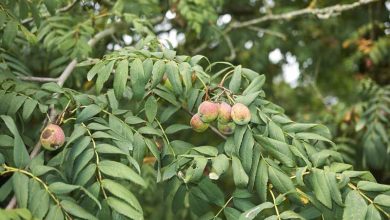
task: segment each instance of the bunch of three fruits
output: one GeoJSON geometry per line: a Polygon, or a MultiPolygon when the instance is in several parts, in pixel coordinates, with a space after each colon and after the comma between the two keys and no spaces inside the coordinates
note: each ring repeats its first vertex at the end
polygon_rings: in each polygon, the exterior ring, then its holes
{"type": "Polygon", "coordinates": [[[224,134],[228,135],[233,133],[236,125],[243,125],[248,124],[251,118],[251,115],[248,107],[241,103],[237,103],[231,106],[225,102],[216,103],[209,101],[204,101],[199,105],[198,109],[198,113],[192,117],[190,122],[191,126],[195,131],[200,132],[204,132],[208,128],[210,123],[217,120],[217,126],[219,131],[224,134]]]}

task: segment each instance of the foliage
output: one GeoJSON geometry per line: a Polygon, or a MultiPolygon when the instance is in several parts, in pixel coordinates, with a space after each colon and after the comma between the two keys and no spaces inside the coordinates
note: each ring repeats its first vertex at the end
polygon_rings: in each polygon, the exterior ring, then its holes
{"type": "Polygon", "coordinates": [[[389,91],[388,86],[381,87],[370,81],[363,81],[361,87],[360,91],[362,99],[344,111],[340,112],[340,117],[336,119],[337,129],[335,129],[336,138],[335,139],[339,146],[339,150],[343,155],[344,159],[355,166],[364,169],[370,169],[374,171],[376,175],[381,177],[384,183],[388,177],[389,169],[388,165],[389,155],[389,139],[388,141],[389,125],[388,117],[389,111],[389,91]],[[370,158],[376,158],[374,161],[370,158]]]}
{"type": "MultiPolygon", "coordinates": [[[[158,12],[158,1],[118,1],[114,4],[109,1],[100,1],[99,8],[94,2],[42,1],[4,1],[0,2],[3,60],[0,71],[0,172],[2,184],[0,188],[0,203],[5,207],[14,208],[13,201],[17,203],[17,209],[0,210],[1,217],[8,219],[74,219],[141,219],[145,218],[196,219],[388,219],[390,214],[389,185],[378,183],[370,171],[356,171],[350,164],[345,162],[327,127],[317,123],[302,123],[291,120],[281,107],[268,100],[264,89],[266,77],[251,69],[227,62],[210,62],[207,57],[200,55],[188,56],[160,44],[153,31],[153,18],[143,16],[149,12],[158,12]],[[237,125],[232,135],[222,135],[212,123],[206,133],[196,134],[189,125],[190,119],[204,100],[233,104],[241,103],[249,108],[252,118],[248,125],[237,125]],[[65,145],[54,151],[40,150],[39,134],[48,122],[61,125],[66,137],[65,145]],[[136,43],[113,51],[104,49],[110,42],[104,42],[105,36],[125,34],[131,30],[136,43]],[[38,51],[44,53],[45,60],[40,59],[38,51]],[[55,78],[44,78],[35,76],[50,76],[55,78]],[[35,80],[47,82],[39,85],[35,80]]],[[[384,149],[388,141],[382,129],[387,107],[377,101],[388,103],[388,90],[375,87],[368,92],[370,100],[364,112],[375,111],[379,114],[361,114],[364,125],[364,148],[375,146],[384,149]],[[369,140],[382,145],[372,145],[369,140]]],[[[202,6],[206,9],[186,14],[191,31],[195,31],[200,37],[209,31],[207,27],[201,30],[206,21],[215,21],[214,16],[205,17],[215,12],[220,0],[208,5],[206,1],[182,1],[177,5],[182,14],[187,6],[202,6]]]]}

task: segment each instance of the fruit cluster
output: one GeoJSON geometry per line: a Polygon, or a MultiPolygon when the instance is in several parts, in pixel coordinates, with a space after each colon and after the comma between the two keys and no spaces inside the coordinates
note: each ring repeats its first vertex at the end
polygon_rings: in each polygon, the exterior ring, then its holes
{"type": "Polygon", "coordinates": [[[248,107],[240,103],[237,103],[231,106],[225,102],[216,103],[209,101],[204,101],[199,105],[198,109],[198,113],[194,115],[191,119],[190,123],[192,128],[197,132],[204,132],[208,128],[210,123],[217,120],[217,127],[220,132],[226,135],[230,135],[234,132],[236,125],[243,125],[248,124],[251,118],[251,115],[248,107]]]}

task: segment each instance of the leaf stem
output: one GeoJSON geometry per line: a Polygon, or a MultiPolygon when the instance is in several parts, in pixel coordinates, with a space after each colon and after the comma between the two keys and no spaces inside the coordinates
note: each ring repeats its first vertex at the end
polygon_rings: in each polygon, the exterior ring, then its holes
{"type": "Polygon", "coordinates": [[[102,176],[101,172],[99,168],[100,158],[97,152],[96,145],[96,143],[93,137],[91,132],[88,128],[84,123],[81,123],[81,124],[86,130],[91,139],[95,156],[96,160],[95,163],[96,161],[97,178],[98,182],[103,194],[104,198],[107,199],[107,195],[103,186],[102,185],[102,176]]]}
{"type": "Polygon", "coordinates": [[[390,214],[388,213],[379,206],[378,205],[374,203],[374,201],[367,196],[367,195],[360,191],[358,187],[351,183],[348,183],[348,187],[349,187],[354,190],[355,190],[365,199],[372,204],[388,218],[390,217],[390,214]]]}
{"type": "Polygon", "coordinates": [[[68,219],[72,219],[71,218],[67,212],[64,209],[61,204],[59,200],[55,195],[49,188],[47,184],[41,179],[33,174],[25,170],[13,167],[8,166],[5,164],[2,165],[2,167],[6,170],[2,172],[0,172],[0,176],[1,176],[7,173],[21,173],[30,177],[41,184],[44,188],[45,190],[55,202],[57,206],[59,206],[63,211],[68,218],[68,219]]]}
{"type": "Polygon", "coordinates": [[[226,80],[227,76],[234,72],[234,70],[230,70],[232,71],[227,72],[222,79],[219,84],[220,87],[223,87],[224,81],[226,80]]]}
{"type": "Polygon", "coordinates": [[[170,142],[161,124],[157,119],[157,117],[155,120],[159,126],[161,131],[162,131],[164,137],[167,142],[167,143],[171,150],[174,157],[176,157],[176,154],[171,144],[170,143],[170,142]]]}
{"type": "Polygon", "coordinates": [[[278,208],[275,202],[275,197],[273,192],[272,189],[269,189],[269,191],[272,197],[276,213],[277,216],[279,220],[281,219],[278,208]]]}
{"type": "Polygon", "coordinates": [[[233,196],[231,196],[227,201],[221,208],[214,217],[213,219],[216,219],[222,211],[226,208],[229,203],[233,198],[233,196]]]}

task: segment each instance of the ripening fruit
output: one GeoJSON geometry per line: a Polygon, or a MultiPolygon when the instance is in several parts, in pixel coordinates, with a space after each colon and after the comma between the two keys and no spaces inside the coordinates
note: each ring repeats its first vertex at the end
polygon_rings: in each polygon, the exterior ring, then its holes
{"type": "Polygon", "coordinates": [[[219,112],[219,104],[208,101],[205,101],[201,103],[198,108],[198,113],[202,120],[202,121],[207,123],[210,122],[214,121],[218,116],[219,112]]]}
{"type": "Polygon", "coordinates": [[[233,105],[231,113],[231,116],[234,122],[239,125],[243,125],[248,124],[251,118],[251,115],[250,111],[247,106],[244,105],[240,103],[235,103],[237,104],[233,105]]]}
{"type": "Polygon", "coordinates": [[[217,126],[219,131],[224,134],[227,135],[233,134],[236,126],[234,122],[223,123],[219,121],[218,122],[217,126]]]}
{"type": "Polygon", "coordinates": [[[57,125],[53,124],[50,124],[46,126],[46,127],[42,132],[40,137],[40,141],[43,147],[48,150],[55,150],[62,146],[64,144],[65,140],[65,136],[63,131],[62,128],[57,125]]]}
{"type": "Polygon", "coordinates": [[[196,114],[191,118],[190,123],[191,127],[197,132],[204,132],[209,127],[208,123],[203,122],[201,119],[199,114],[196,114]]]}
{"type": "Polygon", "coordinates": [[[223,123],[227,123],[231,121],[231,111],[232,107],[228,104],[225,102],[223,102],[219,104],[219,108],[218,121],[223,123]]]}

